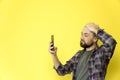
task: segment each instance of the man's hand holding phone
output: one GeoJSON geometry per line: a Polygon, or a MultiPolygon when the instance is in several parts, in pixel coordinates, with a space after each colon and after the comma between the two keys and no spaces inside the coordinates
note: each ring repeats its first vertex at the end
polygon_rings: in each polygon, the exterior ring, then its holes
{"type": "Polygon", "coordinates": [[[51,41],[49,47],[49,52],[54,55],[56,55],[57,49],[54,45],[54,35],[51,35],[51,41]]]}
{"type": "Polygon", "coordinates": [[[52,57],[54,64],[54,65],[57,70],[58,66],[60,66],[61,62],[59,60],[57,56],[57,47],[54,46],[54,35],[51,35],[51,41],[49,45],[49,51],[52,57]]]}

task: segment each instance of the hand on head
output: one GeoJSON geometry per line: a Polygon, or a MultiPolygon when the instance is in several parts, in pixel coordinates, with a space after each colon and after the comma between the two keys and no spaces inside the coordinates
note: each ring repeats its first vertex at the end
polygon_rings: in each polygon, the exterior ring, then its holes
{"type": "Polygon", "coordinates": [[[85,25],[86,29],[87,27],[88,29],[96,34],[97,34],[98,30],[99,30],[99,26],[94,23],[89,23],[85,25]]]}

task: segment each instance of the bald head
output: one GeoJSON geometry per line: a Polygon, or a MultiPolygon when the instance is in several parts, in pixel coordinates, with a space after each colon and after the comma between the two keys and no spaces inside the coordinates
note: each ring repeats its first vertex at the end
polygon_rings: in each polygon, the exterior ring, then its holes
{"type": "Polygon", "coordinates": [[[99,25],[98,25],[94,23],[87,23],[84,28],[87,28],[92,32],[96,34],[97,34],[98,28],[99,30],[99,25]]]}

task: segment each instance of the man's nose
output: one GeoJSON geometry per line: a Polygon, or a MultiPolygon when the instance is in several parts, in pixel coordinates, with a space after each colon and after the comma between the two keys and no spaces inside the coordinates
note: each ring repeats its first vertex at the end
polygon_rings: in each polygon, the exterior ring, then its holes
{"type": "Polygon", "coordinates": [[[82,35],[80,39],[83,40],[84,40],[84,37],[82,35]]]}

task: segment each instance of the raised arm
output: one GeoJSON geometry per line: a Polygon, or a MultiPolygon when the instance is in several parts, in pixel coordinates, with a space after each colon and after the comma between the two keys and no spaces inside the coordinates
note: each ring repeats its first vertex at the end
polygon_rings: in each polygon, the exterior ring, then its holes
{"type": "Polygon", "coordinates": [[[112,57],[116,44],[117,43],[115,39],[109,34],[104,31],[105,30],[100,29],[98,25],[93,24],[93,25],[86,26],[88,29],[96,34],[99,40],[100,39],[103,43],[103,45],[101,45],[100,49],[103,49],[100,51],[104,51],[104,55],[109,59],[112,57]]]}
{"type": "Polygon", "coordinates": [[[103,45],[101,47],[102,50],[104,50],[106,54],[105,54],[108,58],[109,59],[112,57],[115,47],[117,43],[115,39],[109,34],[104,31],[105,30],[99,29],[97,34],[99,39],[103,42],[103,45]]]}
{"type": "Polygon", "coordinates": [[[54,69],[56,70],[58,74],[62,76],[71,72],[73,68],[73,59],[72,59],[68,61],[66,61],[68,62],[64,65],[63,66],[59,60],[58,56],[57,55],[57,48],[51,45],[54,45],[51,43],[50,42],[49,51],[52,57],[54,65],[54,69]]]}

